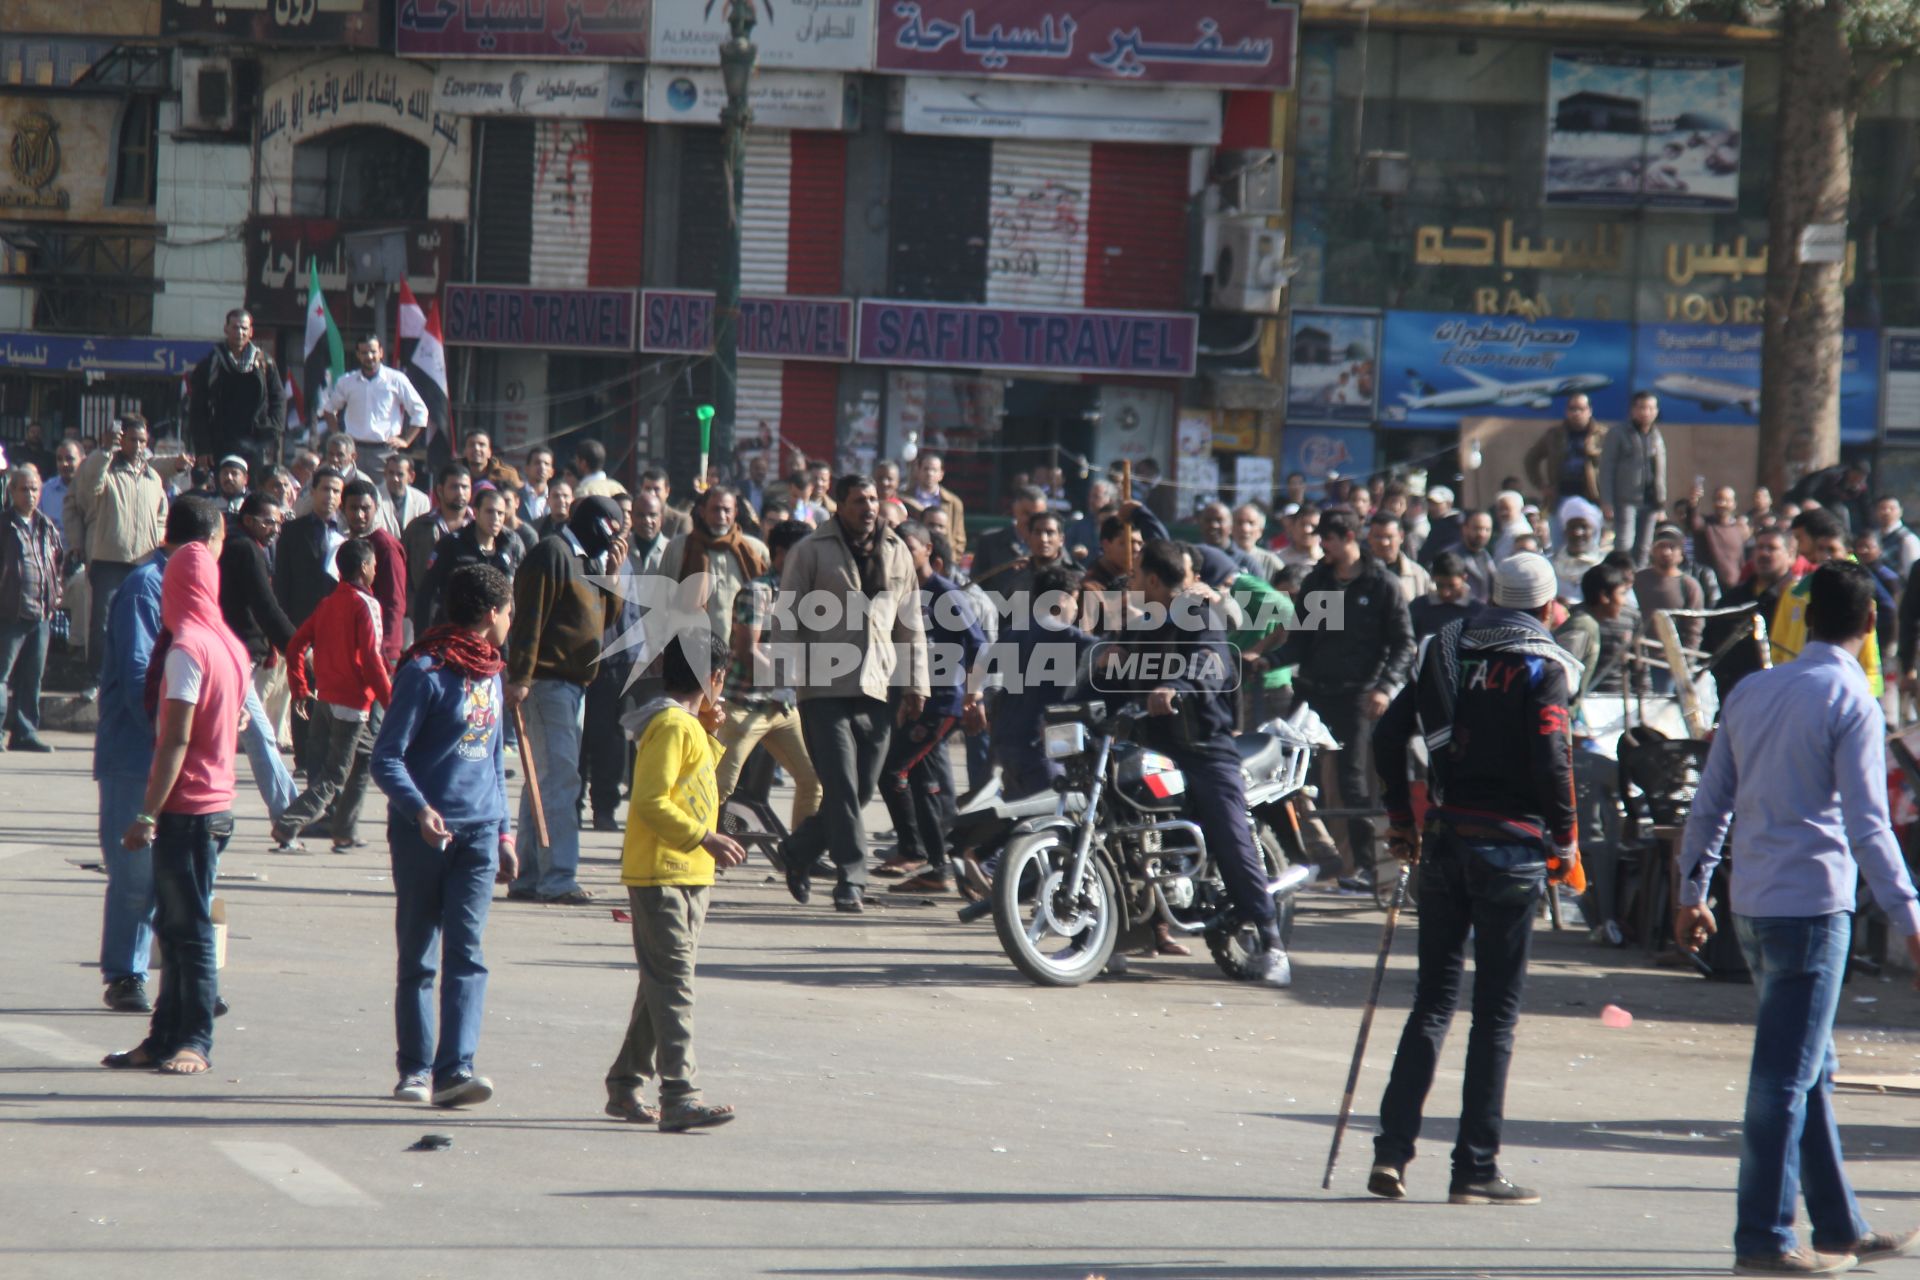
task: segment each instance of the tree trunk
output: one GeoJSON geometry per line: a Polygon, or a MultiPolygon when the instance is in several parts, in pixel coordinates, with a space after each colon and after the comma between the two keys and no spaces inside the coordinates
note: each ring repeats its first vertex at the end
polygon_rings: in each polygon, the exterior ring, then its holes
{"type": "Polygon", "coordinates": [[[1851,0],[1829,0],[1818,9],[1796,3],[1783,6],[1783,69],[1769,211],[1770,236],[1764,317],[1759,479],[1778,494],[1807,472],[1836,463],[1839,455],[1839,388],[1843,351],[1844,265],[1799,263],[1799,239],[1804,226],[1845,222],[1849,205],[1853,124],[1852,58],[1842,25],[1851,0]]]}

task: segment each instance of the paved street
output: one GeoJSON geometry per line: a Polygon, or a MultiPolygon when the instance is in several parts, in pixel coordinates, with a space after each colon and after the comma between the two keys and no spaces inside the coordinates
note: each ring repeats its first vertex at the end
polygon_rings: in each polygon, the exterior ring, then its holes
{"type": "MultiPolygon", "coordinates": [[[[492,982],[479,1065],[500,1090],[492,1103],[458,1115],[392,1102],[391,912],[385,854],[271,856],[258,797],[243,785],[243,819],[220,886],[232,928],[212,1074],[195,1080],[100,1070],[99,1055],[137,1042],[144,1020],[103,1010],[95,967],[103,877],[74,864],[96,855],[89,743],[56,733],[59,755],[0,759],[0,1276],[819,1276],[1226,1280],[1248,1277],[1642,1277],[1726,1272],[1750,991],[1642,968],[1617,968],[1576,934],[1541,935],[1509,1100],[1507,1171],[1546,1194],[1539,1208],[1450,1208],[1444,1204],[1450,1117],[1435,1122],[1401,1206],[1363,1196],[1371,1117],[1411,989],[1410,935],[1398,951],[1335,1192],[1317,1187],[1381,917],[1354,899],[1313,898],[1299,928],[1295,990],[1281,995],[1221,981],[1207,961],[1136,962],[1130,974],[1071,992],[1040,991],[1017,978],[986,925],[960,928],[947,908],[892,903],[855,921],[794,906],[758,859],[719,886],[701,957],[699,1042],[703,1084],[742,1114],[728,1129],[678,1138],[601,1119],[601,1078],[623,1027],[635,983],[627,930],[606,911],[497,903],[487,940],[492,982]],[[1597,1013],[1610,1000],[1636,1014],[1631,1030],[1603,1030],[1597,1013]],[[428,1132],[451,1136],[451,1151],[408,1152],[428,1132]]],[[[1920,1212],[1912,1099],[1850,1095],[1841,1104],[1857,1186],[1875,1225],[1900,1226],[1920,1212]]],[[[1891,1074],[1916,1070],[1918,997],[1896,982],[1860,981],[1847,990],[1842,1048],[1850,1068],[1891,1074]]],[[[616,837],[592,836],[584,881],[598,892],[615,888],[616,837]]],[[[1451,1041],[1435,1110],[1452,1111],[1465,1027],[1451,1041]]]]}

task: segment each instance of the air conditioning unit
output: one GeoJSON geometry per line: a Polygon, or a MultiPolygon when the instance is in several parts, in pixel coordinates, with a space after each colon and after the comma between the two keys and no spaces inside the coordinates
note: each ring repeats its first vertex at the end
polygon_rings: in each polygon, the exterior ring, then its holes
{"type": "Polygon", "coordinates": [[[181,127],[183,131],[209,133],[232,133],[239,123],[238,97],[234,61],[226,55],[183,55],[181,59],[181,127]]]}
{"type": "Polygon", "coordinates": [[[1280,215],[1286,212],[1282,201],[1284,156],[1276,150],[1253,150],[1231,149],[1215,152],[1214,169],[1219,209],[1223,212],[1244,215],[1280,215]]]}
{"type": "Polygon", "coordinates": [[[1213,245],[1211,303],[1213,310],[1275,316],[1282,307],[1287,280],[1293,272],[1286,260],[1286,232],[1267,227],[1265,218],[1217,218],[1209,229],[1213,245]]]}

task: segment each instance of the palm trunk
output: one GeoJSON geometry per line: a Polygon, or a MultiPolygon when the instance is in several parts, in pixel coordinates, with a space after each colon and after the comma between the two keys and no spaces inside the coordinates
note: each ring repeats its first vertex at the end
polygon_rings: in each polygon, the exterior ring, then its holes
{"type": "Polygon", "coordinates": [[[1799,234],[1807,225],[1845,222],[1851,186],[1851,141],[1854,121],[1852,57],[1843,27],[1851,0],[1829,0],[1819,9],[1796,5],[1783,6],[1783,74],[1769,211],[1770,235],[1763,339],[1759,479],[1779,494],[1805,473],[1839,460],[1839,386],[1843,352],[1844,266],[1837,264],[1803,264],[1798,261],[1799,234]]]}

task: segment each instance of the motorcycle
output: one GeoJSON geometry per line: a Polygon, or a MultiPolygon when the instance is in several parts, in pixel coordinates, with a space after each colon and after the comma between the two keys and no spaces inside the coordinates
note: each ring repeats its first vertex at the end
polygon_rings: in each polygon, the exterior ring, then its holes
{"type": "MultiPolygon", "coordinates": [[[[1238,981],[1255,977],[1265,945],[1256,927],[1237,918],[1200,826],[1183,809],[1186,783],[1174,760],[1136,741],[1146,713],[1136,706],[1110,713],[1103,702],[1048,707],[1043,726],[1043,748],[1065,767],[1053,813],[1019,820],[1005,839],[991,889],[992,912],[1002,947],[1019,970],[1037,985],[1079,986],[1104,970],[1119,945],[1143,945],[1161,921],[1177,934],[1202,936],[1219,970],[1238,981]]],[[[1296,892],[1312,877],[1291,803],[1307,781],[1314,745],[1307,735],[1286,723],[1234,739],[1247,785],[1247,814],[1278,914],[1282,943],[1291,946],[1296,892]]]]}

